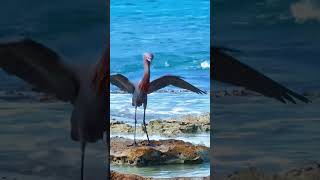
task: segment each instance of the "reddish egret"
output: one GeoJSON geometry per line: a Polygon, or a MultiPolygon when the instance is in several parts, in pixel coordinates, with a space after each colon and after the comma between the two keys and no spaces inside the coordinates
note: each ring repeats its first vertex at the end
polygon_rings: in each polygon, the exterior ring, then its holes
{"type": "Polygon", "coordinates": [[[136,115],[137,107],[143,106],[144,111],[143,118],[144,131],[145,131],[147,138],[149,146],[150,144],[149,137],[147,131],[145,120],[145,114],[147,106],[147,95],[158,90],[167,86],[171,85],[191,91],[200,94],[205,94],[206,92],[201,90],[187,82],[178,76],[168,75],[163,76],[157,79],[150,82],[150,66],[152,61],[154,57],[152,53],[144,53],[143,57],[144,71],[143,76],[140,82],[136,86],[131,82],[124,76],[120,74],[112,75],[110,77],[110,82],[122,90],[132,94],[132,104],[135,108],[135,124],[134,141],[134,145],[136,145],[136,126],[137,122],[136,115]]]}
{"type": "Polygon", "coordinates": [[[250,90],[255,91],[264,95],[268,97],[274,98],[284,103],[288,101],[293,102],[291,103],[296,103],[295,98],[301,101],[306,103],[311,102],[307,98],[294,92],[291,90],[276,82],[262,74],[250,67],[238,61],[238,60],[226,53],[227,49],[223,48],[211,47],[211,58],[213,65],[213,69],[211,72],[211,77],[215,80],[222,82],[245,87],[250,90]]]}
{"type": "Polygon", "coordinates": [[[37,88],[37,90],[55,95],[60,100],[70,102],[73,106],[73,110],[71,118],[71,138],[76,141],[79,141],[81,145],[81,180],[83,180],[84,174],[84,163],[85,147],[87,142],[95,142],[102,139],[107,127],[106,112],[106,83],[109,72],[109,67],[107,67],[109,48],[104,54],[101,61],[91,67],[92,69],[83,70],[80,72],[74,68],[64,64],[58,54],[41,44],[32,40],[26,39],[21,41],[5,43],[0,45],[0,67],[9,74],[13,74],[37,88]]]}

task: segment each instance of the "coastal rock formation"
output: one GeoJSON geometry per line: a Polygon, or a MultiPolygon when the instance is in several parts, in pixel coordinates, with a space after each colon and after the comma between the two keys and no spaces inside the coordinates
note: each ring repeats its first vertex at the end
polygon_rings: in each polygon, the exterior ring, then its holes
{"type": "Polygon", "coordinates": [[[284,173],[278,174],[273,174],[273,175],[265,173],[253,167],[249,168],[249,169],[233,173],[233,174],[228,176],[227,180],[319,180],[320,178],[320,164],[316,164],[309,166],[305,167],[296,169],[293,169],[284,173]]]}
{"type": "Polygon", "coordinates": [[[166,135],[169,136],[186,133],[193,133],[210,132],[210,115],[211,114],[207,113],[205,114],[196,116],[192,115],[188,115],[177,118],[170,119],[166,120],[154,120],[149,122],[147,127],[149,132],[156,134],[166,135]]]}
{"type": "MultiPolygon", "coordinates": [[[[201,115],[188,115],[177,118],[174,118],[165,120],[161,120],[159,119],[150,121],[147,125],[147,129],[149,134],[158,134],[171,137],[174,136],[181,134],[196,133],[206,132],[210,133],[210,116],[209,112],[201,115]]],[[[112,133],[133,133],[134,131],[134,127],[123,122],[116,121],[112,121],[110,124],[112,133]]],[[[137,128],[137,132],[139,133],[143,133],[142,126],[138,126],[137,128]]]]}
{"type": "Polygon", "coordinates": [[[142,177],[137,175],[129,174],[125,174],[113,171],[111,171],[111,180],[208,180],[211,178],[209,177],[198,177],[194,178],[190,177],[186,177],[168,178],[152,178],[142,177]]]}
{"type": "MultiPolygon", "coordinates": [[[[110,128],[112,133],[133,133],[134,131],[134,127],[130,125],[123,122],[118,121],[114,121],[114,120],[110,122],[110,128]]],[[[141,131],[139,127],[137,130],[138,131],[140,132],[141,131]]]]}
{"type": "Polygon", "coordinates": [[[126,174],[113,171],[111,171],[111,180],[151,180],[150,178],[146,178],[136,175],[130,174],[126,174]]]}
{"type": "Polygon", "coordinates": [[[122,165],[141,166],[155,165],[166,164],[180,164],[184,163],[186,164],[201,163],[204,161],[208,161],[209,157],[208,156],[209,148],[201,145],[195,145],[179,140],[172,140],[174,139],[167,140],[151,141],[151,146],[147,146],[147,141],[138,141],[136,146],[132,146],[134,140],[117,137],[113,137],[115,138],[111,138],[111,146],[110,157],[111,163],[122,165]]]}

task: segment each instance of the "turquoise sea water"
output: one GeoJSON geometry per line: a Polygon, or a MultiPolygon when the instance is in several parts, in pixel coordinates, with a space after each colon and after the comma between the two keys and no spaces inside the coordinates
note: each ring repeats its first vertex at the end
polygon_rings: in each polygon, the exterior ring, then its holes
{"type": "MultiPolygon", "coordinates": [[[[142,76],[143,68],[142,53],[149,51],[154,53],[155,57],[152,63],[151,72],[151,80],[155,79],[163,75],[169,74],[182,76],[187,81],[192,83],[198,87],[207,91],[210,89],[209,64],[210,64],[209,55],[210,31],[209,0],[194,1],[190,0],[184,1],[151,1],[147,0],[132,2],[121,0],[119,1],[111,1],[111,29],[110,33],[111,37],[111,73],[120,73],[126,76],[135,83],[138,83],[142,76]]],[[[187,113],[198,114],[204,112],[209,112],[209,95],[200,96],[189,93],[156,93],[153,95],[149,96],[149,100],[147,114],[147,119],[154,118],[166,118],[172,116],[182,115],[187,113]]],[[[134,110],[131,106],[129,95],[120,94],[116,94],[118,88],[111,86],[111,116],[132,119],[134,110]]]]}

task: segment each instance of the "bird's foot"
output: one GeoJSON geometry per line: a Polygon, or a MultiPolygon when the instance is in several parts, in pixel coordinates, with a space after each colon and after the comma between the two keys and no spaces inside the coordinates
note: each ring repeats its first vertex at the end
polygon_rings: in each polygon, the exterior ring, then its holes
{"type": "Polygon", "coordinates": [[[135,142],[132,144],[127,145],[127,147],[137,147],[139,145],[135,142]]]}
{"type": "Polygon", "coordinates": [[[145,145],[151,147],[155,147],[154,143],[153,145],[149,140],[148,143],[145,145]]]}

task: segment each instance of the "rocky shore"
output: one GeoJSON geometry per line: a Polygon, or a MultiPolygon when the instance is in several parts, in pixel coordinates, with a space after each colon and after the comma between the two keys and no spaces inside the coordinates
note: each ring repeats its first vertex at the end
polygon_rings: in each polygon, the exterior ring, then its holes
{"type": "Polygon", "coordinates": [[[111,180],[208,180],[211,178],[209,177],[193,177],[195,178],[190,177],[186,177],[168,178],[149,178],[136,175],[130,174],[125,174],[113,171],[111,171],[111,180]]]}
{"type": "MultiPolygon", "coordinates": [[[[149,134],[156,134],[171,137],[181,134],[199,133],[203,133],[204,132],[209,133],[210,131],[210,116],[209,112],[201,115],[188,115],[176,118],[163,120],[158,119],[152,120],[147,124],[147,129],[149,134]]],[[[111,133],[133,133],[134,131],[134,127],[130,125],[120,121],[118,121],[114,119],[115,120],[112,120],[110,124],[111,128],[111,133]]],[[[137,133],[143,133],[143,130],[141,125],[137,127],[137,133]]]]}
{"type": "Polygon", "coordinates": [[[320,178],[320,164],[314,164],[312,165],[307,166],[300,168],[298,168],[287,171],[283,173],[275,174],[269,174],[257,169],[257,168],[252,167],[238,172],[235,172],[227,177],[226,179],[229,180],[319,180],[320,178]]]}
{"type": "MultiPolygon", "coordinates": [[[[310,165],[299,168],[289,170],[282,173],[276,174],[272,174],[266,173],[254,167],[251,167],[247,169],[236,172],[232,174],[231,174],[225,178],[221,178],[221,179],[230,180],[319,180],[320,178],[320,164],[315,163],[317,164],[315,164],[310,165]]],[[[159,180],[161,179],[152,178],[148,178],[130,174],[124,174],[117,172],[112,171],[111,175],[111,179],[114,180],[159,180]]],[[[206,177],[190,178],[165,178],[161,180],[209,180],[210,176],[206,177]]]]}
{"type": "Polygon", "coordinates": [[[209,161],[209,148],[205,146],[199,145],[194,145],[190,143],[179,140],[169,139],[171,140],[165,140],[151,141],[151,145],[148,145],[146,140],[142,141],[137,141],[137,145],[133,147],[133,140],[117,137],[113,137],[115,138],[111,138],[111,144],[110,157],[111,163],[120,165],[141,166],[155,165],[168,164],[190,164],[201,163],[205,161],[209,161]]]}
{"type": "Polygon", "coordinates": [[[113,171],[111,171],[111,180],[152,180],[149,178],[145,178],[141,176],[130,174],[126,174],[113,171]]]}

